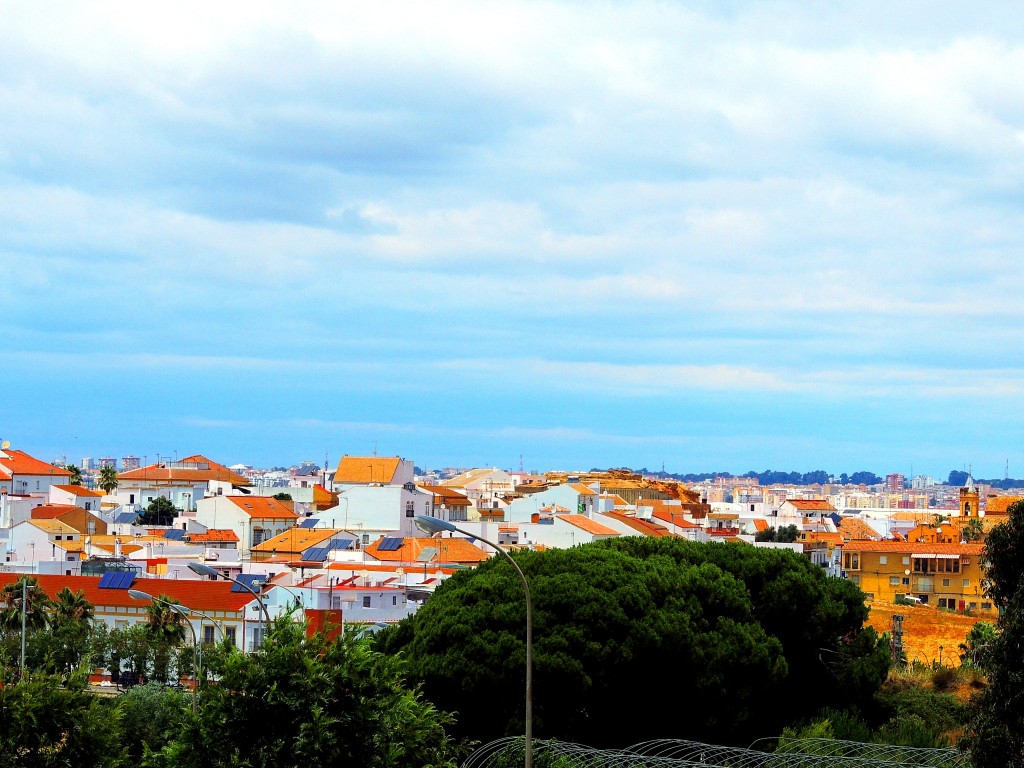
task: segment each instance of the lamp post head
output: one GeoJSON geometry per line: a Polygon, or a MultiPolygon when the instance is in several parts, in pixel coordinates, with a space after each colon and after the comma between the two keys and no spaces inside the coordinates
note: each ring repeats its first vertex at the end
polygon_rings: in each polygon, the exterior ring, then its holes
{"type": "Polygon", "coordinates": [[[196,562],[189,562],[187,566],[188,568],[197,574],[213,578],[217,578],[221,575],[219,571],[205,564],[196,562]]]}
{"type": "Polygon", "coordinates": [[[421,515],[414,518],[414,522],[420,529],[429,534],[435,534],[444,531],[454,532],[458,530],[456,527],[447,521],[434,517],[421,515]]]}
{"type": "Polygon", "coordinates": [[[129,589],[128,594],[132,599],[141,600],[146,600],[153,601],[154,599],[151,595],[143,591],[133,589],[129,589]]]}

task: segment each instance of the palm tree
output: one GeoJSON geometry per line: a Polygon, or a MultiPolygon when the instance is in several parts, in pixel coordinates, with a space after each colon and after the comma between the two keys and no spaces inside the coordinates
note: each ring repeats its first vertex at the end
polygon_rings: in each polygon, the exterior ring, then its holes
{"type": "Polygon", "coordinates": [[[55,595],[49,620],[51,625],[67,622],[82,623],[91,621],[94,615],[94,605],[86,599],[84,591],[80,589],[76,592],[72,592],[66,585],[55,595]]]}
{"type": "Polygon", "coordinates": [[[118,487],[118,478],[116,469],[113,466],[107,465],[100,470],[98,484],[103,491],[108,494],[112,493],[118,487]]]}
{"type": "Polygon", "coordinates": [[[21,632],[23,602],[23,582],[25,586],[24,612],[26,628],[34,630],[45,628],[47,621],[47,609],[51,602],[34,577],[27,576],[5,586],[0,593],[0,600],[6,607],[0,615],[0,625],[4,630],[21,632]]]}
{"type": "Polygon", "coordinates": [[[72,474],[69,480],[69,485],[82,485],[82,470],[77,466],[73,464],[68,464],[63,468],[72,474]]]}
{"type": "Polygon", "coordinates": [[[92,632],[92,621],[94,614],[94,606],[85,597],[84,591],[73,592],[67,587],[63,587],[56,595],[52,603],[52,609],[48,617],[51,645],[48,655],[57,672],[69,672],[75,669],[87,655],[92,632]]]}
{"type": "Polygon", "coordinates": [[[185,617],[181,609],[173,607],[181,604],[166,595],[161,595],[154,598],[147,607],[148,620],[147,632],[153,643],[153,659],[154,677],[166,683],[172,648],[183,643],[186,633],[185,617]]]}

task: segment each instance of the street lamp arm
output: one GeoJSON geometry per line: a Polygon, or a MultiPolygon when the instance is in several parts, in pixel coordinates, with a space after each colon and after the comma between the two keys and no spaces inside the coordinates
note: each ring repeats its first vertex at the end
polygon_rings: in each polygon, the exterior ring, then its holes
{"type": "Polygon", "coordinates": [[[268,610],[262,595],[246,583],[240,580],[231,578],[211,567],[201,563],[195,562],[189,562],[187,568],[200,575],[215,578],[221,578],[225,580],[231,581],[244,589],[253,595],[256,599],[263,616],[264,628],[264,636],[269,632],[271,622],[268,610]]]}
{"type": "Polygon", "coordinates": [[[532,704],[533,700],[532,673],[532,601],[528,582],[521,568],[505,549],[481,536],[457,527],[449,521],[427,516],[417,516],[414,520],[417,526],[426,532],[434,534],[444,531],[457,532],[484,543],[491,547],[506,558],[515,570],[523,587],[526,606],[526,632],[525,636],[526,658],[525,725],[525,768],[532,768],[532,704]]]}

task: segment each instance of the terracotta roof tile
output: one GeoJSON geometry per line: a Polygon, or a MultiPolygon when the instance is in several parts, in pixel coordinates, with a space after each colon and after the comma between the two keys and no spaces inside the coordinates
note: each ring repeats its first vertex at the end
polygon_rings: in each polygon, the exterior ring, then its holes
{"type": "Polygon", "coordinates": [[[232,496],[224,496],[252,518],[257,519],[297,519],[298,515],[283,502],[272,497],[232,496]]]}
{"type": "Polygon", "coordinates": [[[79,497],[86,497],[90,498],[95,497],[101,497],[105,494],[103,492],[87,488],[80,485],[54,485],[54,487],[63,491],[79,497]]]}
{"type": "Polygon", "coordinates": [[[35,475],[44,476],[48,475],[55,479],[65,480],[71,477],[71,472],[63,468],[37,459],[20,450],[12,449],[7,449],[0,453],[0,465],[11,475],[35,475]]]}
{"type": "Polygon", "coordinates": [[[560,515],[558,519],[573,525],[593,535],[608,536],[618,536],[620,532],[583,515],[575,514],[569,514],[567,515],[560,515]]]}
{"type": "Polygon", "coordinates": [[[369,457],[343,456],[337,467],[334,479],[335,484],[352,483],[377,483],[388,484],[392,482],[401,461],[401,457],[369,457]]]}
{"type": "MultiPolygon", "coordinates": [[[[137,578],[131,587],[157,597],[164,595],[198,611],[239,611],[255,599],[249,592],[231,592],[232,584],[226,580],[137,578]]],[[[99,588],[100,577],[84,576],[40,575],[35,576],[42,590],[52,598],[66,585],[73,593],[81,589],[87,600],[99,609],[106,607],[144,606],[146,602],[132,599],[126,589],[115,589],[99,588]]],[[[0,589],[8,584],[16,583],[21,575],[10,573],[0,573],[0,589]]]]}

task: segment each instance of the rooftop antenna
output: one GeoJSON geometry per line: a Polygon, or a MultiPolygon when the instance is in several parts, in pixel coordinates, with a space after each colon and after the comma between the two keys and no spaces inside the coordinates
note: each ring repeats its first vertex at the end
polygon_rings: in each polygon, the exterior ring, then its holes
{"type": "Polygon", "coordinates": [[[374,444],[373,451],[373,456],[376,457],[377,455],[377,441],[374,441],[373,446],[374,444]]]}

